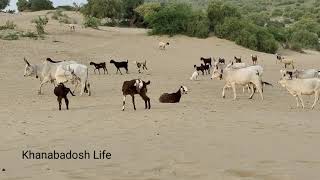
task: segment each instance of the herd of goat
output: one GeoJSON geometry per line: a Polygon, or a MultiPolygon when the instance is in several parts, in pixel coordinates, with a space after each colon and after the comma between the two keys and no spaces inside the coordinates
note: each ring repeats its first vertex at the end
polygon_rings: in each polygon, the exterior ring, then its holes
{"type": "MultiPolygon", "coordinates": [[[[263,94],[263,89],[265,85],[273,85],[262,80],[264,70],[262,66],[258,64],[258,55],[251,55],[252,66],[242,62],[242,58],[234,56],[234,60],[226,64],[226,60],[222,58],[215,59],[211,57],[207,58],[201,57],[200,59],[202,63],[198,66],[194,65],[195,70],[189,80],[198,80],[200,71],[204,77],[205,74],[212,74],[210,79],[216,79],[225,80],[225,84],[222,90],[222,97],[225,98],[225,89],[232,88],[234,101],[237,97],[236,92],[236,85],[243,86],[243,92],[246,87],[250,93],[249,99],[252,98],[257,90],[260,95],[262,100],[264,99],[263,94]]],[[[54,93],[57,97],[59,105],[59,110],[61,110],[62,99],[65,99],[66,108],[69,109],[69,101],[66,95],[70,92],[72,96],[80,84],[80,96],[84,93],[91,95],[90,85],[88,75],[88,66],[72,61],[59,61],[48,58],[41,64],[31,64],[25,57],[24,59],[26,64],[25,69],[24,76],[32,76],[40,79],[40,84],[38,92],[41,95],[41,87],[48,82],[55,84],[54,93]],[[70,81],[74,86],[73,92],[63,84],[70,81]]],[[[276,62],[282,63],[286,69],[280,70],[281,78],[279,84],[287,89],[289,93],[296,98],[298,108],[301,102],[303,109],[305,106],[301,95],[315,95],[314,102],[311,108],[314,108],[319,99],[320,91],[320,71],[316,69],[298,70],[294,70],[294,60],[280,55],[276,53],[276,62]],[[288,65],[292,67],[292,71],[287,69],[288,65]]],[[[151,81],[144,81],[140,79],[134,79],[132,80],[123,82],[122,90],[123,96],[123,104],[122,111],[125,107],[126,96],[131,95],[134,109],[136,111],[135,100],[135,95],[138,94],[145,102],[145,109],[151,109],[150,99],[147,95],[147,87],[151,81]]],[[[158,100],[162,103],[176,103],[180,102],[181,96],[188,93],[188,87],[181,85],[177,92],[169,93],[163,93],[158,100]]],[[[124,69],[128,74],[128,60],[122,61],[110,60],[110,63],[114,65],[117,71],[122,75],[121,69],[124,69]]],[[[101,68],[105,73],[108,72],[105,61],[101,63],[89,62],[94,68],[94,73],[99,72],[101,68]]],[[[138,72],[147,71],[147,61],[140,62],[134,61],[138,72]]],[[[169,43],[159,42],[159,49],[165,50],[169,43]]]]}

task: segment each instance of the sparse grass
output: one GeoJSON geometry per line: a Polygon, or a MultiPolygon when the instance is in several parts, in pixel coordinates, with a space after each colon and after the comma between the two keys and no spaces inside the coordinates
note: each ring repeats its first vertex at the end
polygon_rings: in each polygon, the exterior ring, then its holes
{"type": "Polygon", "coordinates": [[[0,39],[7,40],[18,40],[19,38],[20,33],[17,31],[0,31],[0,39]]]}
{"type": "Polygon", "coordinates": [[[2,26],[0,26],[0,30],[15,29],[17,27],[16,23],[15,25],[13,21],[8,21],[10,20],[6,21],[6,24],[2,26]]]}

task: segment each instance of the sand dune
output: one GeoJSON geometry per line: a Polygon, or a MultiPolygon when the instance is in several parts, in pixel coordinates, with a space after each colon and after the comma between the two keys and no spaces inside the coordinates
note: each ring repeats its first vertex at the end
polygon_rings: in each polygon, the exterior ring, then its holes
{"type": "MultiPolygon", "coordinates": [[[[0,134],[0,169],[5,168],[5,172],[0,172],[0,179],[57,179],[61,180],[78,179],[165,180],[173,179],[190,180],[198,179],[249,180],[298,180],[303,179],[314,180],[319,179],[320,158],[318,154],[320,133],[320,104],[313,110],[307,109],[303,110],[295,108],[295,99],[276,83],[280,77],[280,65],[275,63],[274,55],[256,52],[238,46],[231,42],[213,37],[204,40],[182,36],[168,37],[147,36],[144,29],[110,28],[104,27],[100,30],[84,29],[79,25],[75,33],[69,32],[67,26],[61,25],[56,21],[50,20],[47,29],[49,35],[43,40],[22,39],[17,41],[0,41],[0,80],[1,84],[0,99],[0,134]],[[36,78],[23,78],[24,65],[23,56],[33,63],[41,63],[46,57],[75,60],[88,65],[90,61],[106,61],[110,75],[95,75],[90,67],[90,76],[93,93],[91,97],[70,97],[70,110],[59,112],[52,85],[44,85],[44,94],[39,96],[37,90],[39,82],[36,78]],[[225,57],[228,61],[237,54],[250,63],[250,54],[257,54],[261,65],[265,67],[264,80],[273,83],[275,87],[266,87],[264,92],[265,100],[261,101],[257,94],[252,100],[238,88],[238,100],[233,101],[231,91],[227,91],[227,99],[221,99],[221,92],[224,81],[210,80],[210,76],[200,76],[200,81],[189,81],[194,64],[199,64],[201,56],[225,57]],[[30,149],[36,151],[61,151],[106,150],[112,153],[112,160],[22,160],[21,151],[30,149]],[[130,98],[128,98],[126,112],[121,112],[122,100],[121,86],[124,80],[129,80],[134,78],[140,78],[151,81],[148,93],[151,99],[152,110],[144,110],[144,104],[140,97],[136,97],[137,111],[134,113],[130,98]],[[190,90],[189,94],[183,96],[180,104],[161,104],[157,101],[161,93],[177,91],[180,85],[186,85],[190,90]],[[116,69],[109,62],[111,58],[122,60],[129,59],[129,73],[125,75],[115,75],[116,69]],[[148,73],[139,74],[131,62],[147,60],[150,69],[148,73]],[[170,45],[166,51],[159,51],[157,45],[160,40],[169,41],[170,45]]],[[[310,51],[303,55],[289,51],[281,52],[295,59],[299,68],[320,68],[319,53],[310,51]]],[[[31,19],[44,11],[19,15],[0,15],[0,24],[13,19],[20,29],[32,29],[31,19]]],[[[313,99],[305,96],[306,105],[310,107],[313,99]]],[[[76,14],[69,14],[80,22],[81,18],[76,14]]]]}

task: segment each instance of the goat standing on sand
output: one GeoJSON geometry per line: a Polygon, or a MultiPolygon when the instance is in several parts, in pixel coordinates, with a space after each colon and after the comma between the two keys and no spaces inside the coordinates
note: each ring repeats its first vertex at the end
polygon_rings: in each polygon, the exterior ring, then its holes
{"type": "Polygon", "coordinates": [[[145,109],[150,109],[151,107],[150,102],[150,98],[146,95],[147,91],[147,85],[151,84],[150,83],[150,81],[146,82],[141,80],[142,79],[133,79],[135,80],[125,81],[124,82],[122,87],[123,97],[123,105],[122,109],[124,112],[125,106],[126,96],[129,95],[131,95],[132,99],[133,107],[134,105],[134,110],[136,110],[135,102],[135,98],[134,96],[135,94],[139,94],[145,102],[145,109]]]}
{"type": "Polygon", "coordinates": [[[162,103],[179,103],[182,95],[185,94],[187,94],[188,90],[186,86],[180,86],[179,90],[177,92],[173,93],[164,93],[160,96],[159,101],[162,103]]]}
{"type": "Polygon", "coordinates": [[[252,55],[251,53],[251,57],[253,65],[256,65],[258,60],[258,59],[257,55],[252,55]]]}
{"type": "Polygon", "coordinates": [[[116,75],[118,72],[119,71],[122,76],[121,70],[120,72],[120,68],[124,68],[125,69],[127,74],[128,74],[128,59],[127,61],[117,62],[113,60],[110,60],[110,63],[115,65],[116,69],[117,67],[116,75]]]}
{"type": "Polygon", "coordinates": [[[105,62],[99,63],[90,62],[90,65],[93,65],[95,67],[94,71],[95,74],[96,72],[95,71],[98,70],[100,76],[100,69],[103,69],[104,71],[104,75],[106,71],[108,75],[108,71],[106,67],[106,63],[105,62]]]}
{"type": "Polygon", "coordinates": [[[235,62],[237,63],[241,63],[242,62],[241,57],[237,58],[239,57],[234,56],[235,62]]]}
{"type": "Polygon", "coordinates": [[[210,57],[211,58],[207,58],[201,57],[200,60],[204,62],[204,65],[208,65],[206,64],[210,65],[211,68],[212,66],[212,58],[210,57]]]}
{"type": "Polygon", "coordinates": [[[159,49],[164,50],[165,50],[166,46],[169,46],[170,43],[169,42],[165,43],[163,42],[159,42],[159,49]]]}
{"type": "Polygon", "coordinates": [[[75,96],[69,88],[65,87],[63,83],[59,83],[54,89],[54,93],[57,97],[57,100],[59,104],[59,110],[61,110],[62,100],[63,98],[65,101],[67,111],[69,108],[69,101],[67,97],[67,94],[70,92],[71,95],[74,96],[75,96]]]}
{"type": "Polygon", "coordinates": [[[147,64],[146,60],[143,62],[139,62],[135,61],[132,63],[136,64],[137,68],[139,73],[141,73],[141,68],[144,70],[148,70],[147,67],[146,63],[147,64]]]}

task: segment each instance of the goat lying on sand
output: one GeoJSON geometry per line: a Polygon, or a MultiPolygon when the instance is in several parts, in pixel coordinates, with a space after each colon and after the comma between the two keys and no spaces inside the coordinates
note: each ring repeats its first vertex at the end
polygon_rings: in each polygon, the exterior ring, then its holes
{"type": "Polygon", "coordinates": [[[65,99],[66,108],[68,111],[69,107],[69,101],[67,97],[67,94],[70,92],[71,95],[74,96],[75,96],[69,88],[65,87],[63,83],[59,83],[54,89],[54,93],[57,97],[57,100],[59,104],[59,110],[61,110],[62,100],[63,99],[65,99]]]}
{"type": "Polygon", "coordinates": [[[160,96],[159,101],[162,103],[179,103],[182,95],[185,94],[187,94],[188,90],[187,87],[183,86],[181,86],[177,92],[173,93],[164,93],[160,96]]]}
{"type": "Polygon", "coordinates": [[[314,102],[311,108],[313,109],[318,101],[319,100],[320,90],[320,79],[316,78],[302,79],[292,79],[282,78],[278,83],[280,84],[288,90],[288,92],[296,98],[297,106],[298,108],[299,106],[299,99],[303,108],[305,108],[304,101],[303,103],[302,95],[315,95],[314,102]]]}
{"type": "Polygon", "coordinates": [[[146,95],[147,91],[147,85],[151,84],[150,83],[150,81],[146,82],[141,80],[142,79],[135,79],[128,81],[124,81],[122,88],[123,96],[123,105],[122,109],[124,112],[125,106],[126,96],[129,95],[131,95],[132,99],[133,107],[134,105],[134,110],[136,110],[135,103],[135,99],[134,95],[137,94],[139,94],[145,102],[145,109],[150,109],[151,107],[150,102],[150,98],[146,95]]]}
{"type": "Polygon", "coordinates": [[[128,59],[127,61],[117,62],[113,60],[110,60],[110,63],[115,65],[116,69],[117,67],[116,75],[118,72],[119,71],[122,76],[121,70],[120,72],[120,68],[124,68],[125,69],[127,74],[128,74],[128,59]]]}
{"type": "Polygon", "coordinates": [[[97,72],[95,72],[97,69],[100,75],[100,69],[103,69],[104,71],[104,75],[106,71],[108,75],[108,71],[106,67],[106,63],[105,62],[99,63],[90,62],[90,65],[93,65],[95,67],[94,72],[95,73],[97,72]]]}

